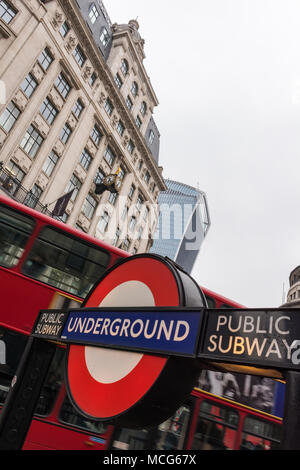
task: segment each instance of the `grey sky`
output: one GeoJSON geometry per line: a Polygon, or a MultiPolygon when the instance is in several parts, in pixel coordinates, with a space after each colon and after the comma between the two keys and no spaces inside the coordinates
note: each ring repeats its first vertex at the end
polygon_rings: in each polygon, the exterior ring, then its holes
{"type": "Polygon", "coordinates": [[[298,0],[192,0],[185,1],[106,0],[105,4],[112,22],[127,23],[130,19],[138,17],[140,32],[145,41],[146,58],[144,63],[160,103],[153,114],[161,134],[160,164],[164,167],[164,176],[192,185],[197,186],[207,194],[212,224],[193,271],[194,278],[201,284],[249,307],[277,307],[282,301],[283,282],[287,292],[289,272],[300,263],[300,219],[299,215],[300,191],[300,5],[298,0]]]}

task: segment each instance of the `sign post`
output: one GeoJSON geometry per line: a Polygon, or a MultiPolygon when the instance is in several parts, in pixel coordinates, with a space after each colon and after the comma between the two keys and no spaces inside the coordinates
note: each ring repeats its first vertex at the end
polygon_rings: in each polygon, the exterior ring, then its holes
{"type": "Polygon", "coordinates": [[[300,450],[300,434],[299,436],[300,425],[300,371],[287,371],[286,376],[285,404],[284,408],[283,431],[283,437],[281,443],[281,450],[300,450]]]}
{"type": "Polygon", "coordinates": [[[15,377],[11,386],[0,416],[0,450],[18,450],[22,448],[25,439],[38,401],[41,390],[54,354],[57,346],[53,343],[31,337],[28,341],[23,357],[19,366],[15,377]]]}
{"type": "Polygon", "coordinates": [[[297,435],[300,425],[300,309],[207,309],[203,294],[192,278],[167,260],[155,255],[137,255],[120,262],[103,276],[91,292],[80,309],[54,310],[41,311],[32,332],[26,352],[8,396],[4,409],[0,416],[0,449],[16,449],[22,447],[43,382],[56,347],[55,343],[67,344],[66,385],[70,401],[83,416],[96,420],[109,422],[122,426],[141,428],[157,425],[171,416],[186,398],[195,384],[201,368],[258,375],[284,380],[287,384],[285,400],[283,449],[300,449],[300,440],[297,435]]]}

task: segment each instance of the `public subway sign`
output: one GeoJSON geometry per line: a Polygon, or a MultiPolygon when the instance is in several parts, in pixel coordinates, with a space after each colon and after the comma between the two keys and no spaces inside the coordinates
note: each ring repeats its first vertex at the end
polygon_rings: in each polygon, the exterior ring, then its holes
{"type": "Polygon", "coordinates": [[[203,342],[201,349],[198,353],[199,357],[212,360],[229,362],[262,367],[268,367],[278,369],[300,369],[300,309],[261,309],[231,310],[207,310],[205,332],[202,332],[203,342]]]}
{"type": "Polygon", "coordinates": [[[213,361],[282,369],[300,369],[300,311],[296,309],[222,309],[218,310],[201,308],[130,308],[122,308],[72,309],[64,311],[41,311],[34,332],[34,336],[58,340],[62,342],[143,352],[191,357],[213,361]]]}

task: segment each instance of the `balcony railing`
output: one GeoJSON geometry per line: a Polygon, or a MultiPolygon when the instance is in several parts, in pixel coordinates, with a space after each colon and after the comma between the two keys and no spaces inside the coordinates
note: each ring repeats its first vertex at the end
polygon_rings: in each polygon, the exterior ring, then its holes
{"type": "MultiPolygon", "coordinates": [[[[19,181],[14,173],[0,165],[0,189],[7,195],[16,201],[51,217],[54,217],[52,213],[48,208],[47,205],[42,204],[39,199],[39,196],[35,195],[32,190],[28,190],[22,186],[21,182],[19,181]]],[[[54,218],[58,220],[63,220],[58,217],[54,218]]]]}

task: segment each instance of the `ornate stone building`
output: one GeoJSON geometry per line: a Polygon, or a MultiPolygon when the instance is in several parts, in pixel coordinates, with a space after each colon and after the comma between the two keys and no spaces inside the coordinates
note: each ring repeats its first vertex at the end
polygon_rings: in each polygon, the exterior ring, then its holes
{"type": "Polygon", "coordinates": [[[297,266],[296,268],[292,270],[289,276],[289,282],[290,286],[287,295],[286,302],[280,306],[292,308],[290,307],[295,307],[299,308],[300,304],[300,266],[297,266]]]}
{"type": "Polygon", "coordinates": [[[15,184],[0,190],[17,199],[21,187],[29,192],[22,202],[34,208],[38,200],[51,211],[60,196],[74,190],[62,218],[66,223],[133,253],[148,251],[158,218],[157,200],[159,192],[166,189],[162,174],[162,168],[158,166],[159,148],[159,134],[153,118],[153,110],[159,103],[143,64],[144,55],[144,41],[139,34],[139,25],[135,19],[124,25],[112,24],[101,0],[90,1],[86,0],[10,0],[0,2],[0,100],[0,158],[3,170],[11,174],[15,184]],[[96,183],[101,183],[106,175],[117,173],[123,179],[119,194],[105,191],[102,195],[95,194],[96,183]]]}

